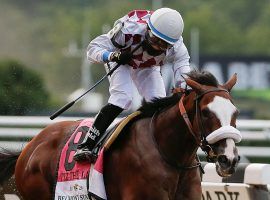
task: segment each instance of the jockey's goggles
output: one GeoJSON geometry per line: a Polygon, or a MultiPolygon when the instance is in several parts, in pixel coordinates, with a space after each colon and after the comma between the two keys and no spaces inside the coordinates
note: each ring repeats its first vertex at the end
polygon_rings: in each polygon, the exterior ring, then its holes
{"type": "Polygon", "coordinates": [[[152,30],[148,30],[146,36],[145,36],[147,41],[151,46],[155,48],[155,47],[160,50],[165,51],[173,46],[173,45],[168,43],[161,39],[155,36],[151,31],[152,30]]]}

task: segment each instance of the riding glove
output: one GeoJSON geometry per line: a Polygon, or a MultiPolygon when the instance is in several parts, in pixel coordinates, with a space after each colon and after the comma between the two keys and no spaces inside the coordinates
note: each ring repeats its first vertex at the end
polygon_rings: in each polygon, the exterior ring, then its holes
{"type": "Polygon", "coordinates": [[[122,52],[116,51],[112,53],[110,57],[110,60],[119,64],[125,65],[123,64],[128,64],[132,58],[132,54],[129,52],[122,52]]]}

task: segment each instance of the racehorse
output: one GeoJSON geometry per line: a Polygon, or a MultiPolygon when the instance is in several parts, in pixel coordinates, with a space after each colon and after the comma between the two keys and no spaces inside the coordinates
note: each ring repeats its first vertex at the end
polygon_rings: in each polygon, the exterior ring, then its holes
{"type": "MultiPolygon", "coordinates": [[[[200,200],[202,194],[200,172],[199,168],[200,164],[196,154],[199,147],[206,153],[208,159],[215,163],[217,173],[224,178],[234,173],[239,160],[239,156],[235,144],[241,140],[240,132],[236,128],[237,109],[233,103],[230,92],[237,79],[236,75],[232,76],[230,80],[221,86],[210,72],[191,71],[185,79],[189,88],[175,92],[172,96],[153,100],[152,102],[144,103],[140,109],[141,114],[130,122],[124,129],[120,135],[104,155],[104,179],[107,196],[109,200],[169,200],[200,200]]],[[[54,197],[52,193],[55,181],[57,164],[60,148],[68,139],[80,122],[76,121],[64,121],[49,125],[30,141],[26,147],[19,153],[0,153],[1,174],[0,181],[4,180],[10,177],[15,170],[16,185],[18,190],[25,200],[48,200],[54,197]]]]}

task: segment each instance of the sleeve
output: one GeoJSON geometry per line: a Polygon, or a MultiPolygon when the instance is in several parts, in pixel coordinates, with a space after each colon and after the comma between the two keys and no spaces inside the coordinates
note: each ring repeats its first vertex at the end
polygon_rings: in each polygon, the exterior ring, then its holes
{"type": "Polygon", "coordinates": [[[186,73],[187,73],[191,71],[190,62],[189,63],[190,57],[188,51],[182,39],[181,39],[174,45],[172,54],[171,59],[173,65],[174,79],[174,83],[175,87],[177,87],[186,88],[186,84],[182,76],[186,77],[186,73]]]}
{"type": "Polygon", "coordinates": [[[115,48],[112,43],[109,37],[108,38],[106,34],[104,34],[97,37],[91,41],[87,48],[87,58],[90,62],[95,63],[106,63],[109,59],[110,56],[113,51],[115,51],[115,48]]]}
{"type": "Polygon", "coordinates": [[[106,34],[101,35],[97,37],[91,41],[87,48],[87,58],[90,62],[95,63],[104,63],[108,62],[110,57],[112,53],[118,49],[112,42],[112,38],[114,38],[114,42],[115,42],[120,45],[120,46],[125,44],[125,36],[121,30],[122,29],[122,25],[120,20],[118,20],[119,23],[115,23],[115,25],[113,29],[106,34]]]}

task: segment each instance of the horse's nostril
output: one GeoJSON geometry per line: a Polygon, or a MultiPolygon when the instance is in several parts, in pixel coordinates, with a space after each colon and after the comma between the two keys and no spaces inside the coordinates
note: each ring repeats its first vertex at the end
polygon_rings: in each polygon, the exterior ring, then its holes
{"type": "Polygon", "coordinates": [[[227,157],[225,155],[222,155],[218,156],[218,162],[221,163],[226,164],[228,161],[227,157]]]}
{"type": "Polygon", "coordinates": [[[231,174],[235,173],[235,168],[230,168],[229,173],[231,174]]]}
{"type": "Polygon", "coordinates": [[[242,156],[238,156],[238,161],[240,161],[241,157],[242,156]]]}

